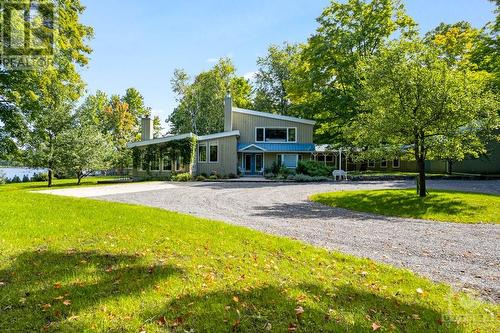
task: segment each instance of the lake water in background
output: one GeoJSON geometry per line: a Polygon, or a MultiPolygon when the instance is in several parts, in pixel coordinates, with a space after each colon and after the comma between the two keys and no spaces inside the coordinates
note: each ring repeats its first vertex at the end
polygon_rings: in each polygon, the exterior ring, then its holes
{"type": "Polygon", "coordinates": [[[48,169],[36,169],[26,168],[6,167],[0,167],[0,174],[4,175],[6,178],[11,179],[17,175],[21,179],[26,175],[31,178],[36,173],[46,173],[48,169]]]}

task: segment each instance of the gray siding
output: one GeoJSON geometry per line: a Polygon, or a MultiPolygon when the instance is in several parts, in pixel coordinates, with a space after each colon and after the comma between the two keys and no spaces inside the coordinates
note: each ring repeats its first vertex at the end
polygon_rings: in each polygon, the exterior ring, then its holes
{"type": "Polygon", "coordinates": [[[255,142],[255,127],[293,127],[297,128],[297,143],[313,143],[313,125],[299,123],[291,121],[274,119],[258,116],[245,114],[237,112],[233,112],[233,130],[240,130],[240,137],[239,142],[246,143],[255,142]]]}
{"type": "MultiPolygon", "coordinates": [[[[221,175],[237,174],[237,165],[238,161],[237,148],[237,139],[236,135],[231,137],[227,137],[203,141],[198,142],[198,146],[196,160],[195,173],[199,175],[203,173],[209,175],[214,172],[221,175]],[[218,143],[218,149],[219,159],[217,163],[201,162],[198,161],[199,157],[199,144],[206,143],[208,148],[209,143],[218,143]]],[[[207,160],[208,158],[208,152],[207,154],[207,160]]]]}

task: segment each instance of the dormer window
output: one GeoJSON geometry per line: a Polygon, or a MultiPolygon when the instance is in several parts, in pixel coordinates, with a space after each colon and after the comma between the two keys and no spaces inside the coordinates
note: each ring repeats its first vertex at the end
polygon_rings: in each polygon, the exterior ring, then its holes
{"type": "Polygon", "coordinates": [[[290,128],[284,127],[282,128],[256,128],[255,139],[256,142],[297,142],[296,132],[296,128],[290,128]]]}

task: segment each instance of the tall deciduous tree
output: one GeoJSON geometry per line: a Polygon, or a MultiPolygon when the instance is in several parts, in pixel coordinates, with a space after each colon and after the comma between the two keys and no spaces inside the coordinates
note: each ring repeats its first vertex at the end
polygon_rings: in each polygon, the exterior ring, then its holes
{"type": "Polygon", "coordinates": [[[441,51],[415,39],[410,41],[406,40],[394,41],[386,48],[380,50],[378,55],[369,60],[363,70],[366,79],[362,87],[364,113],[358,115],[350,129],[350,136],[358,146],[368,147],[371,153],[385,154],[389,151],[396,153],[410,147],[417,163],[419,175],[419,196],[426,196],[425,163],[426,159],[445,158],[461,160],[468,155],[477,156],[485,151],[485,136],[499,126],[498,98],[488,87],[489,73],[450,65],[448,59],[441,57],[441,51]]]}
{"type": "Polygon", "coordinates": [[[318,19],[319,27],[314,35],[310,38],[301,55],[301,59],[294,65],[292,78],[288,85],[288,95],[297,110],[298,114],[304,117],[317,120],[316,141],[328,143],[335,142],[341,143],[346,141],[341,129],[353,119],[360,111],[358,92],[362,84],[362,78],[359,74],[358,69],[361,63],[377,52],[393,34],[408,35],[415,34],[414,28],[415,24],[411,18],[405,14],[404,8],[399,0],[348,0],[344,2],[334,1],[326,8],[318,19]]]}
{"type": "Polygon", "coordinates": [[[72,175],[76,175],[79,185],[82,179],[90,175],[95,171],[108,169],[112,164],[113,150],[110,138],[102,134],[96,126],[88,126],[80,124],[64,132],[57,138],[54,159],[58,168],[57,171],[72,175]]]}
{"type": "Polygon", "coordinates": [[[292,74],[292,64],[298,61],[300,51],[299,46],[285,43],[282,46],[272,45],[268,48],[268,54],[264,57],[259,57],[257,61],[258,70],[255,77],[255,90],[254,107],[259,110],[285,115],[291,115],[291,105],[288,94],[287,86],[292,74]]]}
{"type": "MultiPolygon", "coordinates": [[[[57,24],[51,27],[45,27],[44,31],[54,33],[54,44],[52,60],[48,64],[41,66],[34,65],[33,70],[11,70],[2,66],[0,70],[0,138],[2,142],[0,147],[5,149],[0,154],[9,154],[23,159],[25,164],[38,167],[45,167],[49,169],[49,187],[52,182],[54,144],[58,135],[67,128],[74,103],[79,99],[83,91],[84,85],[76,67],[86,65],[88,61],[87,56],[92,50],[85,44],[92,35],[92,29],[80,23],[79,16],[83,13],[84,9],[79,0],[50,0],[54,5],[54,9],[58,18],[57,24]]],[[[31,2],[22,3],[25,10],[30,11],[31,2]]]]}
{"type": "Polygon", "coordinates": [[[214,133],[223,131],[223,100],[227,92],[231,93],[233,101],[236,106],[245,108],[251,106],[251,87],[248,81],[243,78],[236,76],[234,67],[230,59],[220,59],[218,63],[211,69],[199,74],[191,82],[188,74],[182,70],[176,70],[171,81],[173,91],[176,93],[179,104],[167,120],[171,126],[170,131],[175,134],[191,132],[200,135],[214,133]]]}

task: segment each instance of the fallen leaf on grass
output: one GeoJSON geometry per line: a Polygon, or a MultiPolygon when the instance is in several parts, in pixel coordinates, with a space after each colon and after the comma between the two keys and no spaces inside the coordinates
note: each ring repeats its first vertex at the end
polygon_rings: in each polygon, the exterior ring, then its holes
{"type": "Polygon", "coordinates": [[[157,320],[157,324],[161,326],[164,326],[166,324],[166,320],[164,316],[162,316],[157,320]]]}
{"type": "Polygon", "coordinates": [[[297,325],[292,323],[290,325],[289,323],[288,330],[289,332],[293,332],[297,330],[297,325]]]}
{"type": "Polygon", "coordinates": [[[375,331],[379,329],[380,329],[381,325],[378,325],[380,324],[374,322],[371,326],[373,331],[375,331]]]}
{"type": "Polygon", "coordinates": [[[304,312],[304,309],[300,306],[298,306],[295,310],[296,315],[299,319],[304,312]]]}
{"type": "Polygon", "coordinates": [[[418,289],[417,287],[416,292],[421,295],[424,293],[423,289],[419,288],[418,289]]]}
{"type": "Polygon", "coordinates": [[[42,307],[44,311],[45,311],[51,307],[51,304],[43,304],[42,307]]]}
{"type": "Polygon", "coordinates": [[[237,296],[233,296],[233,298],[232,298],[235,303],[238,303],[239,301],[239,297],[237,296]]]}
{"type": "Polygon", "coordinates": [[[69,300],[65,300],[64,299],[63,304],[67,306],[71,305],[71,301],[69,300]]]}
{"type": "Polygon", "coordinates": [[[61,284],[62,283],[58,282],[54,284],[54,288],[56,289],[60,289],[61,288],[61,284]]]}

